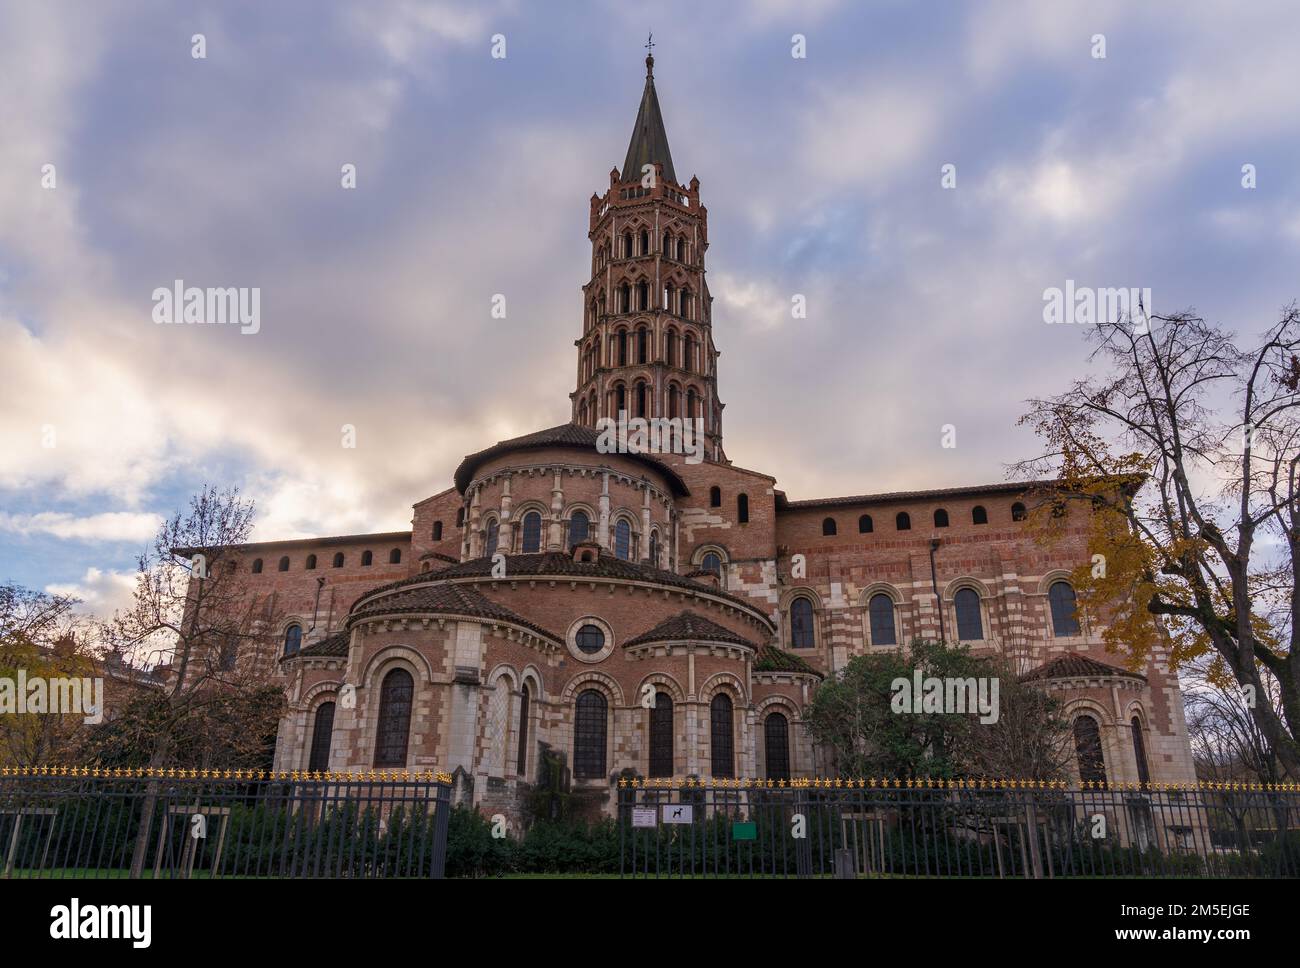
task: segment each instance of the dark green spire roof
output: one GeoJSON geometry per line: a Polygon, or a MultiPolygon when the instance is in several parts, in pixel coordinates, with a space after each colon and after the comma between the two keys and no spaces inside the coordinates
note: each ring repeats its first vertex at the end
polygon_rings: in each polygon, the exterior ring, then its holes
{"type": "Polygon", "coordinates": [[[653,80],[653,56],[646,56],[647,72],[645,86],[628,150],[621,172],[622,181],[639,181],[643,176],[643,165],[659,163],[663,165],[663,177],[672,182],[677,183],[665,128],[653,80]]]}

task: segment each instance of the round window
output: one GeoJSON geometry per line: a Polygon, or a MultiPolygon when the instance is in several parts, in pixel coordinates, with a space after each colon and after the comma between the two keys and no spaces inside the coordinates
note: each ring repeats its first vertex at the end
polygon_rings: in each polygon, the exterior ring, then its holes
{"type": "Polygon", "coordinates": [[[579,629],[576,635],[576,645],[585,654],[594,654],[599,652],[604,648],[605,636],[601,629],[591,624],[586,624],[579,629]]]}

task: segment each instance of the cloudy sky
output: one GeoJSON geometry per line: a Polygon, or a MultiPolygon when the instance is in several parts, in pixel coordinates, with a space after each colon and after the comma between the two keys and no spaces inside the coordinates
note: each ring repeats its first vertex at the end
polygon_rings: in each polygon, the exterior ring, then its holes
{"type": "Polygon", "coordinates": [[[257,502],[259,539],[408,528],[412,503],[444,488],[465,452],[568,419],[587,259],[587,200],[623,159],[643,81],[644,36],[655,30],[656,78],[678,176],[698,175],[712,224],[708,259],[728,455],[738,464],[773,474],[792,499],[1005,480],[1007,462],[1033,454],[1035,442],[1014,424],[1028,396],[1057,391],[1086,367],[1081,327],[1043,324],[1043,291],[1051,286],[1150,287],[1157,312],[1189,307],[1246,333],[1261,330],[1300,290],[1300,75],[1294,58],[1300,15],[1292,3],[1050,3],[659,2],[75,3],[0,0],[0,580],[81,594],[97,612],[121,602],[134,560],[160,520],[203,484],[237,484],[257,502]],[[152,292],[180,278],[189,285],[261,288],[261,331],[154,324],[152,292]],[[807,319],[790,318],[791,295],[807,297],[807,319]],[[342,165],[356,165],[357,189],[340,187],[342,165]],[[507,296],[507,319],[490,316],[493,294],[507,296]],[[341,425],[356,426],[357,448],[341,447],[341,425]],[[956,425],[957,448],[941,447],[942,425],[956,425]],[[806,36],[806,58],[791,57],[792,34],[806,36]],[[1245,164],[1256,166],[1257,188],[1242,187],[1245,164]],[[940,185],[946,164],[956,165],[956,188],[940,185]],[[491,57],[494,34],[505,36],[505,58],[491,57]],[[205,36],[206,58],[192,57],[194,34],[205,36]]]}

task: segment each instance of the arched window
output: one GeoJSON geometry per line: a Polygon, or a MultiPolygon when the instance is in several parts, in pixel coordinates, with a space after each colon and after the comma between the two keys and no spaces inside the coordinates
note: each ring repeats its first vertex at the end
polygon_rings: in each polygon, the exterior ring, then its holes
{"type": "Polygon", "coordinates": [[[678,261],[685,262],[687,261],[686,252],[686,246],[687,244],[684,238],[679,238],[677,241],[676,257],[678,261]]]}
{"type": "Polygon", "coordinates": [[[400,549],[395,548],[390,551],[389,558],[389,564],[399,564],[401,561],[401,553],[400,549]]]}
{"type": "Polygon", "coordinates": [[[646,327],[642,327],[637,330],[637,355],[638,363],[643,364],[648,363],[648,333],[646,327]]]}
{"type": "Polygon", "coordinates": [[[630,287],[627,283],[623,283],[617,291],[619,312],[625,314],[631,312],[631,291],[630,287]]]}
{"type": "Polygon", "coordinates": [[[661,251],[667,256],[671,256],[672,250],[672,237],[670,232],[665,231],[662,238],[662,247],[661,251]]]}
{"type": "Polygon", "coordinates": [[[301,649],[302,630],[301,626],[297,624],[291,624],[286,628],[284,638],[284,655],[288,656],[296,653],[301,649]]]}
{"type": "Polygon", "coordinates": [[[689,371],[694,370],[695,366],[695,341],[694,337],[690,335],[686,335],[684,339],[684,357],[683,368],[689,371]]]}
{"type": "Polygon", "coordinates": [[[710,487],[710,507],[720,507],[722,502],[720,487],[716,486],[710,487]]]}
{"type": "Polygon", "coordinates": [[[620,519],[615,526],[615,553],[618,558],[625,560],[631,560],[631,530],[629,522],[625,519],[620,519]]]}
{"type": "Polygon", "coordinates": [[[376,737],[376,747],[374,765],[378,767],[406,766],[410,721],[414,687],[413,677],[405,669],[397,668],[389,672],[384,679],[381,688],[376,737]]]}
{"type": "Polygon", "coordinates": [[[369,550],[365,550],[362,555],[361,562],[362,567],[371,566],[373,562],[373,553],[369,550]]]}
{"type": "Polygon", "coordinates": [[[627,330],[620,330],[617,335],[617,346],[618,354],[617,361],[619,366],[623,366],[627,364],[627,330]]]}
{"type": "Polygon", "coordinates": [[[890,596],[882,592],[873,595],[869,602],[869,613],[871,644],[876,646],[897,645],[894,602],[890,596]]]}
{"type": "Polygon", "coordinates": [[[327,771],[329,767],[329,758],[335,709],[335,703],[330,701],[319,704],[315,714],[308,767],[308,771],[327,771]]]}
{"type": "Polygon", "coordinates": [[[587,690],[578,695],[575,703],[574,724],[574,777],[587,779],[603,777],[606,771],[607,702],[603,694],[594,690],[587,690]]]}
{"type": "Polygon", "coordinates": [[[701,560],[701,570],[709,572],[721,577],[722,569],[722,564],[720,556],[716,553],[711,551],[705,554],[701,560]]]}
{"type": "Polygon", "coordinates": [[[812,601],[805,597],[797,597],[791,603],[789,611],[790,623],[790,637],[791,647],[797,649],[814,648],[815,642],[812,601]]]}
{"type": "Polygon", "coordinates": [[[873,532],[873,521],[870,515],[864,514],[858,518],[858,532],[864,534],[873,532]]]}
{"type": "Polygon", "coordinates": [[[615,396],[616,394],[616,404],[615,408],[617,414],[626,411],[626,387],[621,383],[616,386],[615,396]]]}
{"type": "Polygon", "coordinates": [[[962,588],[954,595],[954,608],[956,613],[958,640],[963,641],[978,641],[984,638],[980,600],[977,592],[969,588],[962,588]]]}
{"type": "Polygon", "coordinates": [[[529,685],[525,682],[521,687],[519,719],[519,731],[516,772],[520,776],[525,776],[527,771],[527,760],[529,736],[530,694],[529,685]]]}
{"type": "Polygon", "coordinates": [[[1018,502],[1012,504],[1012,521],[1024,521],[1028,518],[1025,504],[1018,502]]]}
{"type": "Polygon", "coordinates": [[[283,572],[287,572],[289,569],[289,560],[288,556],[283,556],[279,559],[278,566],[278,571],[283,572]]]}
{"type": "Polygon", "coordinates": [[[655,704],[649,711],[649,737],[650,741],[649,762],[649,777],[672,777],[674,769],[673,730],[673,701],[667,693],[660,691],[655,694],[655,704]]]}
{"type": "Polygon", "coordinates": [[[674,384],[669,386],[668,395],[668,418],[675,419],[681,416],[680,409],[680,388],[674,384]]]}
{"type": "Polygon", "coordinates": [[[1075,719],[1073,727],[1074,740],[1081,782],[1106,783],[1106,774],[1099,725],[1096,719],[1089,715],[1081,715],[1075,719]]]}
{"type": "Polygon", "coordinates": [[[639,254],[643,255],[648,253],[650,248],[648,230],[642,229],[639,236],[639,254]]]}
{"type": "Polygon", "coordinates": [[[665,347],[665,361],[670,366],[677,366],[677,349],[678,335],[676,329],[669,329],[666,334],[665,347]]]}
{"type": "Polygon", "coordinates": [[[340,551],[333,556],[332,567],[337,568],[343,567],[345,562],[345,555],[340,551]]]}
{"type": "Polygon", "coordinates": [[[694,387],[690,387],[687,392],[685,417],[692,418],[697,417],[697,393],[694,387]]]}
{"type": "Polygon", "coordinates": [[[650,534],[649,543],[649,560],[651,565],[655,567],[659,567],[659,557],[660,549],[659,532],[653,529],[650,534]]]}
{"type": "Polygon", "coordinates": [[[261,558],[253,560],[251,571],[255,574],[260,574],[263,570],[263,562],[261,558]]]}
{"type": "Polygon", "coordinates": [[[719,692],[712,699],[710,705],[710,731],[711,775],[715,777],[730,778],[735,776],[734,761],[734,720],[732,699],[725,693],[719,692]]]}
{"type": "Polygon", "coordinates": [[[571,515],[569,523],[569,545],[570,549],[576,544],[588,540],[590,523],[589,518],[585,511],[577,510],[571,515]]]}
{"type": "Polygon", "coordinates": [[[494,518],[489,521],[486,529],[485,546],[484,553],[486,557],[491,557],[498,551],[499,537],[499,521],[494,518]]]}
{"type": "Polygon", "coordinates": [[[315,570],[317,566],[317,556],[314,554],[308,554],[305,565],[306,570],[315,570]]]}
{"type": "Polygon", "coordinates": [[[643,311],[649,309],[649,286],[647,282],[643,281],[637,284],[637,309],[643,311]]]}
{"type": "Polygon", "coordinates": [[[1071,585],[1063,579],[1052,583],[1049,589],[1049,601],[1054,637],[1080,636],[1080,629],[1076,614],[1077,604],[1075,592],[1071,585]]]}
{"type": "Polygon", "coordinates": [[[944,509],[936,509],[933,518],[935,528],[945,528],[949,526],[949,519],[948,512],[944,509]]]}
{"type": "Polygon", "coordinates": [[[625,232],[622,237],[622,254],[623,258],[629,258],[633,256],[633,238],[630,232],[625,232]]]}
{"type": "Polygon", "coordinates": [[[789,740],[788,721],[782,713],[774,712],[767,716],[764,722],[765,756],[766,776],[770,779],[787,781],[790,777],[789,740]]]}
{"type": "Polygon", "coordinates": [[[636,385],[636,416],[643,418],[647,416],[647,384],[639,381],[636,385]]]}
{"type": "Polygon", "coordinates": [[[457,509],[456,525],[457,529],[463,527],[465,518],[465,508],[462,506],[457,509]]]}
{"type": "Polygon", "coordinates": [[[835,521],[833,518],[827,517],[822,521],[822,536],[835,536],[837,533],[837,526],[835,521]]]}
{"type": "Polygon", "coordinates": [[[536,511],[530,511],[524,517],[522,527],[522,550],[524,554],[538,553],[541,549],[541,539],[542,521],[541,514],[536,511]]]}
{"type": "Polygon", "coordinates": [[[982,506],[977,505],[972,510],[972,521],[974,525],[987,525],[988,521],[987,510],[982,506]]]}
{"type": "Polygon", "coordinates": [[[906,512],[899,512],[896,516],[896,530],[901,531],[911,530],[910,515],[906,512]]]}
{"type": "Polygon", "coordinates": [[[1130,726],[1133,746],[1139,781],[1143,784],[1150,783],[1149,769],[1145,751],[1145,746],[1141,719],[1135,715],[1131,720],[1130,726]]]}
{"type": "Polygon", "coordinates": [[[749,503],[747,494],[742,493],[737,496],[737,515],[738,523],[749,523],[749,503]]]}

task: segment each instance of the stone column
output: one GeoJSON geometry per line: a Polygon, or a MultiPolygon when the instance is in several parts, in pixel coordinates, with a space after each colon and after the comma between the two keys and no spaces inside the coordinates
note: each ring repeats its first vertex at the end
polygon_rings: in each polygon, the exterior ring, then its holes
{"type": "Polygon", "coordinates": [[[511,515],[512,503],[511,490],[512,474],[508,473],[504,476],[499,523],[498,549],[508,553],[513,551],[513,525],[511,515]]]}
{"type": "Polygon", "coordinates": [[[650,509],[650,490],[648,486],[641,486],[643,495],[641,517],[641,546],[638,557],[641,561],[649,562],[651,514],[650,509]]]}
{"type": "Polygon", "coordinates": [[[556,468],[554,472],[553,481],[550,522],[546,550],[554,552],[563,550],[563,527],[562,516],[564,501],[562,483],[562,469],[556,468]]]}
{"type": "Polygon", "coordinates": [[[602,472],[602,490],[599,500],[599,520],[596,538],[601,547],[607,550],[610,548],[609,528],[610,518],[609,472],[602,472]]]}

